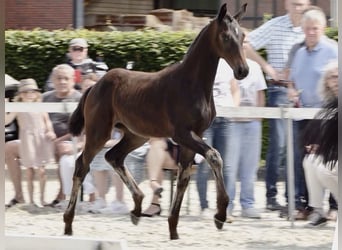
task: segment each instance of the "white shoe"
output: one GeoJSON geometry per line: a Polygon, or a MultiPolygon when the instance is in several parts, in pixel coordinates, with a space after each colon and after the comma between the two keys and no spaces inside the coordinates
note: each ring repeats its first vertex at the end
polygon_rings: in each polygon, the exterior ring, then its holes
{"type": "Polygon", "coordinates": [[[206,219],[211,219],[213,218],[215,213],[212,209],[206,208],[205,209],[201,209],[200,216],[201,218],[206,219]]]}
{"type": "Polygon", "coordinates": [[[55,205],[53,206],[56,208],[61,210],[65,210],[68,206],[69,202],[69,200],[63,200],[61,201],[55,205]]]}
{"type": "Polygon", "coordinates": [[[104,214],[112,214],[119,215],[128,214],[129,212],[129,210],[126,204],[118,201],[113,201],[110,205],[104,208],[98,210],[99,213],[104,214]]]}
{"type": "Polygon", "coordinates": [[[114,214],[128,214],[129,212],[129,210],[126,204],[122,202],[118,201],[114,201],[111,203],[111,207],[114,214]]]}
{"type": "Polygon", "coordinates": [[[231,210],[228,210],[227,213],[226,222],[228,223],[232,223],[234,221],[234,217],[231,210]]]}
{"type": "Polygon", "coordinates": [[[242,209],[241,216],[246,218],[259,219],[261,218],[260,212],[257,209],[253,208],[248,208],[246,209],[242,209]]]}
{"type": "Polygon", "coordinates": [[[86,207],[85,208],[86,211],[94,213],[98,213],[99,210],[105,208],[107,204],[106,205],[106,201],[102,198],[97,198],[90,206],[86,207]]]}

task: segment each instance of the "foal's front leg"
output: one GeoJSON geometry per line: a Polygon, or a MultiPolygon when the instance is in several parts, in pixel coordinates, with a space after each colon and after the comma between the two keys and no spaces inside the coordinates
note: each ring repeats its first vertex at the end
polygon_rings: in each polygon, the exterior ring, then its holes
{"type": "Polygon", "coordinates": [[[214,217],[215,224],[218,229],[222,229],[223,226],[226,220],[226,210],[229,202],[229,198],[225,189],[222,170],[223,164],[222,159],[218,151],[213,148],[209,146],[198,136],[192,132],[183,131],[183,133],[179,133],[175,139],[178,143],[190,149],[194,152],[201,154],[207,161],[211,168],[214,174],[216,185],[217,197],[216,195],[217,203],[217,212],[214,217]]]}
{"type": "Polygon", "coordinates": [[[217,193],[216,197],[217,203],[217,212],[214,217],[214,220],[216,227],[221,230],[226,220],[226,210],[229,202],[229,198],[226,192],[223,180],[223,176],[222,171],[223,162],[221,157],[218,151],[212,148],[210,148],[205,155],[205,157],[208,163],[211,167],[213,171],[216,182],[216,187],[217,193]]]}

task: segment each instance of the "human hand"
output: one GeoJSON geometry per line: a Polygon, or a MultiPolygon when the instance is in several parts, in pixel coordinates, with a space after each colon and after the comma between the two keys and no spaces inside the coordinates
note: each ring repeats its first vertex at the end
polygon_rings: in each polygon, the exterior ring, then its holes
{"type": "Polygon", "coordinates": [[[318,144],[309,144],[311,145],[306,145],[305,148],[307,152],[311,154],[315,154],[319,146],[318,144]]]}
{"type": "Polygon", "coordinates": [[[298,89],[292,88],[288,88],[287,94],[289,101],[295,104],[296,105],[300,104],[299,103],[299,96],[301,91],[296,90],[298,89]]]}
{"type": "Polygon", "coordinates": [[[263,69],[265,73],[269,75],[273,80],[278,81],[281,79],[279,75],[278,74],[278,73],[271,65],[267,63],[264,67],[263,69]]]}
{"type": "Polygon", "coordinates": [[[52,131],[47,131],[45,135],[47,139],[52,140],[56,139],[56,134],[52,131]]]}
{"type": "Polygon", "coordinates": [[[66,141],[62,141],[56,144],[57,150],[59,156],[66,155],[72,155],[74,153],[74,149],[72,143],[66,141]]]}

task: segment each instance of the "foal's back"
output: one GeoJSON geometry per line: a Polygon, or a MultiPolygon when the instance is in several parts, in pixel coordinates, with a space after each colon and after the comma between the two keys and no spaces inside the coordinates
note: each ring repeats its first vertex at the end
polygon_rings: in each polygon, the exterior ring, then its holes
{"type": "Polygon", "coordinates": [[[169,137],[173,132],[174,128],[170,121],[170,115],[169,111],[170,101],[177,102],[177,95],[174,90],[175,86],[179,84],[175,77],[177,73],[178,64],[167,67],[161,71],[150,73],[146,72],[134,71],[118,68],[110,70],[93,88],[88,95],[85,108],[91,111],[99,117],[99,113],[112,117],[113,127],[117,124],[122,124],[136,134],[145,137],[169,137]]]}

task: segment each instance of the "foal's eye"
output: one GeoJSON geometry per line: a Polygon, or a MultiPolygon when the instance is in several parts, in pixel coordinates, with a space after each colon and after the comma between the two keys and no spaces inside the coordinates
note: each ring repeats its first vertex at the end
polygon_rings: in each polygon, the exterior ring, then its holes
{"type": "Polygon", "coordinates": [[[226,34],[223,34],[222,36],[224,42],[225,40],[225,42],[229,40],[229,36],[226,34]]]}

